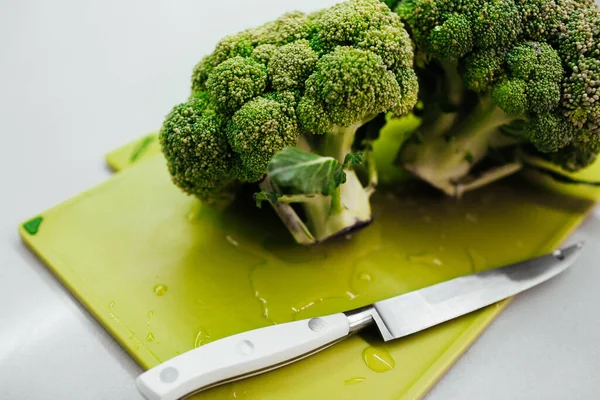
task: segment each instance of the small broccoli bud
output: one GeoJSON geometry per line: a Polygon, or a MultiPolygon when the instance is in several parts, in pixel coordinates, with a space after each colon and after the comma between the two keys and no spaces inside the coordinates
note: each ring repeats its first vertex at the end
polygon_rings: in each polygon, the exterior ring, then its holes
{"type": "Polygon", "coordinates": [[[491,95],[493,102],[505,112],[510,115],[519,116],[524,116],[527,110],[528,104],[528,98],[526,92],[527,88],[527,84],[523,81],[519,79],[513,79],[509,80],[505,80],[497,84],[492,88],[491,95]]]}
{"type": "Polygon", "coordinates": [[[412,68],[401,68],[395,71],[396,79],[401,87],[401,99],[392,110],[393,114],[400,116],[409,113],[415,106],[418,100],[419,84],[417,75],[412,68]]]}
{"type": "Polygon", "coordinates": [[[206,201],[216,201],[220,196],[219,192],[231,182],[232,153],[224,133],[224,119],[220,116],[207,108],[206,102],[200,98],[193,98],[189,102],[178,105],[168,115],[160,131],[159,138],[174,183],[186,193],[195,195],[206,201]]]}
{"type": "Polygon", "coordinates": [[[285,147],[295,145],[298,135],[298,129],[296,121],[293,115],[290,116],[286,106],[274,100],[257,97],[242,106],[232,117],[227,127],[227,135],[229,142],[241,161],[241,167],[236,172],[238,179],[245,181],[250,177],[262,176],[266,173],[268,165],[273,155],[285,147]],[[240,174],[240,169],[247,171],[240,174]]]}
{"type": "Polygon", "coordinates": [[[373,53],[349,47],[338,47],[333,52],[321,57],[316,70],[308,79],[306,83],[306,95],[320,102],[334,124],[345,127],[359,122],[370,115],[375,115],[394,108],[402,97],[402,92],[394,74],[386,69],[381,58],[373,53]]]}
{"type": "Polygon", "coordinates": [[[324,53],[332,51],[337,46],[342,46],[350,44],[356,44],[362,41],[365,31],[369,29],[378,28],[388,25],[397,26],[398,22],[398,17],[392,13],[384,4],[377,0],[355,0],[337,4],[327,10],[314,19],[314,24],[315,34],[312,41],[313,48],[318,52],[324,53]]]}
{"type": "Polygon", "coordinates": [[[476,47],[483,48],[498,47],[507,45],[513,42],[518,38],[522,31],[521,16],[515,4],[511,1],[486,1],[482,3],[477,16],[473,20],[473,29],[476,47]]]}
{"type": "Polygon", "coordinates": [[[529,106],[529,110],[534,113],[541,114],[547,113],[553,111],[559,105],[561,98],[560,86],[557,83],[541,81],[530,81],[527,86],[527,94],[529,106]]]}
{"type": "Polygon", "coordinates": [[[224,61],[237,56],[246,57],[250,57],[254,49],[252,36],[247,32],[242,32],[235,35],[231,35],[227,36],[220,41],[219,42],[210,57],[212,66],[216,67],[224,61]]]}
{"type": "Polygon", "coordinates": [[[504,75],[503,65],[504,64],[503,54],[495,49],[488,49],[474,52],[462,59],[461,70],[463,79],[466,87],[477,92],[482,92],[490,89],[492,85],[504,75]]]}
{"type": "Polygon", "coordinates": [[[510,74],[517,79],[528,80],[533,70],[537,67],[538,55],[534,48],[528,45],[517,45],[508,52],[506,56],[506,60],[510,74]]]}
{"type": "Polygon", "coordinates": [[[559,83],[563,80],[565,72],[562,61],[557,51],[553,47],[546,43],[541,42],[529,42],[528,45],[535,51],[538,56],[536,67],[533,69],[531,77],[536,80],[545,80],[551,82],[559,83]]]}
{"type": "Polygon", "coordinates": [[[545,153],[555,152],[564,147],[572,140],[574,133],[573,126],[563,118],[554,114],[543,114],[532,118],[527,125],[526,135],[538,151],[545,153]]]}
{"type": "Polygon", "coordinates": [[[325,52],[329,51],[337,45],[354,42],[358,39],[361,32],[361,22],[357,13],[349,3],[339,3],[322,13],[319,17],[314,20],[315,31],[316,33],[313,39],[313,48],[318,51],[325,52]]]}
{"type": "Polygon", "coordinates": [[[307,133],[318,134],[316,135],[324,134],[331,131],[333,127],[333,123],[326,112],[321,102],[312,97],[304,96],[298,105],[297,110],[298,119],[302,130],[307,133]]]}
{"type": "Polygon", "coordinates": [[[210,73],[213,70],[211,58],[210,56],[204,56],[195,66],[192,73],[192,95],[198,92],[202,92],[206,90],[206,82],[210,73]]]}
{"type": "Polygon", "coordinates": [[[280,90],[299,89],[303,87],[306,80],[314,70],[318,60],[318,56],[311,48],[307,40],[301,40],[299,41],[287,44],[278,48],[273,55],[268,65],[268,71],[272,85],[275,90],[280,90]]]}
{"type": "Polygon", "coordinates": [[[394,71],[400,68],[413,68],[413,48],[409,37],[402,24],[398,18],[394,25],[386,25],[379,28],[369,30],[365,33],[363,38],[357,45],[359,48],[371,51],[381,57],[385,66],[389,70],[394,71]]]}
{"type": "Polygon", "coordinates": [[[578,133],[569,145],[557,152],[548,154],[546,155],[548,159],[567,170],[572,172],[580,170],[592,164],[596,159],[600,151],[600,139],[597,134],[587,130],[581,130],[578,133]]]}
{"type": "Polygon", "coordinates": [[[412,37],[419,49],[425,49],[430,48],[428,41],[429,41],[430,32],[440,23],[438,6],[435,1],[407,1],[400,1],[395,11],[410,28],[412,37]]]}
{"type": "Polygon", "coordinates": [[[299,11],[295,11],[284,14],[276,20],[268,23],[259,29],[258,40],[260,44],[272,44],[280,46],[292,42],[309,38],[312,30],[312,26],[307,15],[304,13],[299,11]]]}
{"type": "Polygon", "coordinates": [[[270,44],[264,44],[256,47],[252,54],[252,58],[263,65],[267,66],[271,58],[277,49],[277,46],[270,44]]]}
{"type": "Polygon", "coordinates": [[[474,43],[474,38],[470,23],[466,17],[462,15],[454,14],[447,19],[444,23],[433,28],[428,38],[429,50],[434,56],[440,59],[458,59],[472,50],[474,43]]]}
{"type": "Polygon", "coordinates": [[[526,36],[533,40],[539,41],[548,39],[558,34],[561,29],[562,19],[571,12],[571,6],[574,2],[569,1],[527,0],[520,0],[515,2],[516,6],[520,11],[522,18],[523,30],[526,36]]]}
{"type": "Polygon", "coordinates": [[[267,83],[267,76],[266,67],[251,59],[237,56],[223,62],[216,67],[210,75],[206,84],[216,108],[221,112],[228,114],[234,113],[242,104],[263,92],[267,83]]]}

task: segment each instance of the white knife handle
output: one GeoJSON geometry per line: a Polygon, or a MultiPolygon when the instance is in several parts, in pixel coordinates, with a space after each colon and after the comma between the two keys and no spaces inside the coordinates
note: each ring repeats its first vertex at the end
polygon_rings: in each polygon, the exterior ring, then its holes
{"type": "Polygon", "coordinates": [[[333,315],[270,326],[238,334],[204,345],[173,358],[141,374],[136,381],[138,389],[148,400],[176,400],[195,392],[229,381],[264,372],[289,363],[320,350],[349,335],[349,321],[344,313],[333,315]]]}

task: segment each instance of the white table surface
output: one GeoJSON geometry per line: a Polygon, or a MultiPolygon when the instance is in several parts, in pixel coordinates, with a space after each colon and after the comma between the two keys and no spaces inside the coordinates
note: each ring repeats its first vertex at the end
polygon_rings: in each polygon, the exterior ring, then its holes
{"type": "MultiPolygon", "coordinates": [[[[25,399],[141,399],[134,386],[134,378],[142,371],[133,361],[21,242],[15,229],[20,222],[110,177],[102,159],[105,152],[159,127],[166,112],[187,96],[190,68],[224,35],[271,19],[290,9],[310,10],[333,4],[335,0],[245,0],[162,0],[114,0],[94,1],[72,0],[0,0],[0,400],[25,399]]],[[[427,396],[428,400],[463,399],[600,399],[600,208],[593,213],[570,240],[585,239],[589,242],[577,267],[560,277],[517,298],[427,396]]]]}

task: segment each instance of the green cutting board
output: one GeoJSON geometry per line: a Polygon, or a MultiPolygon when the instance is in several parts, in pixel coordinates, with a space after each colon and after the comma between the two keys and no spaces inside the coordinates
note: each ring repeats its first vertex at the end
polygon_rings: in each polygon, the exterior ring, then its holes
{"type": "MultiPolygon", "coordinates": [[[[471,193],[459,201],[442,197],[420,188],[394,195],[380,193],[374,197],[375,222],[367,229],[321,246],[297,247],[268,207],[259,210],[249,201],[239,201],[226,213],[215,212],[183,194],[171,183],[154,136],[150,135],[110,154],[106,159],[119,172],[106,182],[27,221],[19,228],[23,239],[140,365],[146,369],[212,340],[254,328],[348,310],[458,276],[499,266],[553,250],[581,222],[594,203],[534,188],[516,177],[471,193]]],[[[370,332],[349,339],[313,357],[276,371],[197,394],[197,399],[358,399],[420,399],[509,302],[505,301],[403,339],[384,344],[370,332]]]]}

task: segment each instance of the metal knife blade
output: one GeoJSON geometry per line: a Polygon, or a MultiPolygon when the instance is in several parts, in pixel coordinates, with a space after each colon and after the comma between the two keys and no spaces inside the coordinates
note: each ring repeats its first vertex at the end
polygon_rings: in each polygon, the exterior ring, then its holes
{"type": "Polygon", "coordinates": [[[175,400],[212,387],[272,370],[309,356],[342,340],[352,333],[375,323],[385,341],[403,337],[466,314],[517,294],[551,278],[573,265],[584,243],[578,243],[543,256],[503,267],[457,278],[392,298],[355,310],[326,316],[280,324],[241,333],[212,342],[168,360],[140,375],[136,381],[139,390],[148,400],[175,400]]]}
{"type": "Polygon", "coordinates": [[[583,244],[579,243],[543,256],[514,264],[461,277],[430,286],[419,290],[375,303],[374,307],[376,314],[374,318],[385,341],[405,336],[469,313],[520,293],[553,277],[570,267],[577,257],[583,244]]]}

